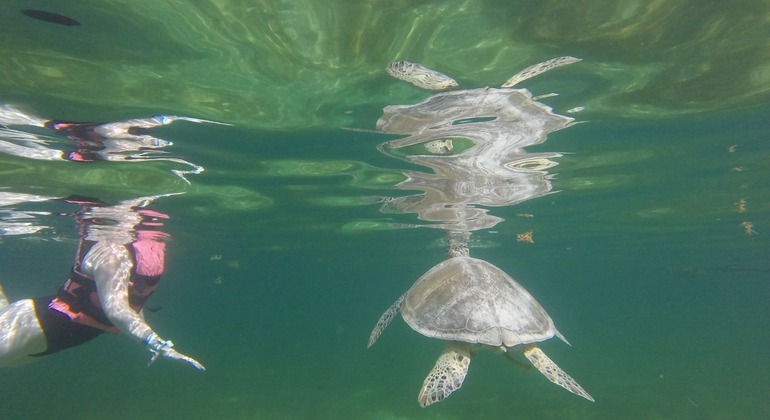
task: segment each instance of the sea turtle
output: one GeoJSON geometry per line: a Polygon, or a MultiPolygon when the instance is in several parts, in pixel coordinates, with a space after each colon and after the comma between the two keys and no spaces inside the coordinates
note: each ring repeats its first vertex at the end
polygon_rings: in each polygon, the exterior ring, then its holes
{"type": "Polygon", "coordinates": [[[400,311],[405,322],[414,330],[426,336],[450,341],[425,380],[418,396],[418,401],[423,407],[442,400],[461,386],[468,370],[472,354],[479,348],[487,347],[505,352],[509,349],[521,350],[529,361],[552,382],[590,401],[595,401],[575,380],[562,370],[534,344],[556,336],[566,342],[565,338],[557,331],[551,318],[533,297],[511,277],[491,263],[465,255],[446,259],[428,271],[382,315],[372,332],[368,344],[369,348],[373,345],[384,329],[400,311]]]}
{"type": "MultiPolygon", "coordinates": [[[[410,83],[418,87],[428,90],[445,90],[457,87],[458,83],[450,77],[437,71],[428,68],[420,64],[407,61],[397,61],[389,64],[386,68],[387,73],[396,78],[410,83]]],[[[557,67],[582,61],[581,59],[569,56],[565,56],[552,59],[530,66],[511,77],[500,87],[505,88],[510,88],[522,81],[530,78],[557,67]]]]}

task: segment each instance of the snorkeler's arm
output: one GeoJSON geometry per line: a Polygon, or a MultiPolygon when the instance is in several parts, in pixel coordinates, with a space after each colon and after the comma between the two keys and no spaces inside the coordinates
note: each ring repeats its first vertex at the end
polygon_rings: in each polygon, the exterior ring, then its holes
{"type": "Polygon", "coordinates": [[[124,245],[116,242],[101,241],[94,245],[83,260],[82,269],[93,276],[102,307],[108,319],[120,330],[130,335],[147,346],[153,354],[152,362],[159,356],[184,361],[201,370],[206,370],[199,362],[174,350],[172,341],[161,339],[144,320],[129,304],[129,291],[131,271],[133,264],[131,256],[124,245]]]}
{"type": "Polygon", "coordinates": [[[196,123],[206,123],[222,125],[231,125],[229,124],[208,120],[179,116],[174,116],[161,115],[150,118],[134,119],[123,121],[106,123],[98,125],[94,130],[99,134],[107,138],[134,138],[139,136],[130,133],[132,128],[137,128],[150,129],[158,126],[171,124],[175,121],[186,121],[196,123]]]}
{"type": "Polygon", "coordinates": [[[140,341],[153,332],[150,326],[130,307],[128,298],[129,294],[130,276],[133,263],[128,250],[121,243],[111,243],[104,240],[94,245],[84,259],[82,267],[85,272],[92,275],[97,287],[97,292],[103,309],[108,319],[120,330],[130,335],[140,341]]]}

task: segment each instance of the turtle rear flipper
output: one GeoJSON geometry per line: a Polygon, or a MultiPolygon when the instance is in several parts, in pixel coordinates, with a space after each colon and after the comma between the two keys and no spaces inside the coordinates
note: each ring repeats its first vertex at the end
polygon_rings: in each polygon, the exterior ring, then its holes
{"type": "Polygon", "coordinates": [[[442,400],[461,387],[468,370],[470,362],[470,356],[459,352],[454,349],[448,349],[439,356],[434,367],[425,380],[418,396],[418,400],[421,406],[425,407],[429,405],[442,400]]]}
{"type": "Polygon", "coordinates": [[[575,380],[560,368],[549,358],[545,354],[542,350],[535,346],[532,346],[524,351],[525,355],[536,368],[553,383],[558,385],[573,393],[593,402],[595,401],[575,380]]]}

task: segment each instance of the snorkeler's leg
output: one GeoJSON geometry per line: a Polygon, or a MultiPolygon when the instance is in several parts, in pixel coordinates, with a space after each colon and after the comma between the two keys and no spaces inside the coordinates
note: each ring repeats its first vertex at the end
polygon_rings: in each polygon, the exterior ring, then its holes
{"type": "Polygon", "coordinates": [[[45,336],[36,314],[34,303],[32,299],[25,299],[13,303],[0,309],[0,367],[9,366],[27,363],[40,359],[40,357],[31,357],[30,355],[46,351],[47,345],[45,336]]]}

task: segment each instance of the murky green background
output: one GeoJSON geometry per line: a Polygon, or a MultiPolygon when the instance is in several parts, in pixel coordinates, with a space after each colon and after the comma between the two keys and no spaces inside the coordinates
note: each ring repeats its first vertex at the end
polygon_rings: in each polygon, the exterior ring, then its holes
{"type": "MultiPolygon", "coordinates": [[[[171,173],[172,164],[43,162],[0,155],[0,189],[52,196],[80,194],[115,200],[150,194],[185,192],[156,202],[155,208],[170,214],[167,271],[151,303],[163,309],[147,315],[151,326],[208,367],[204,373],[164,359],[147,368],[148,352],[125,337],[106,336],[31,365],[0,370],[0,417],[9,419],[164,418],[286,419],[322,418],[385,419],[585,418],[694,419],[763,418],[770,416],[770,360],[766,354],[770,341],[770,191],[767,149],[770,77],[770,1],[302,1],[5,1],[0,4],[0,100],[48,118],[81,121],[115,121],[169,113],[232,123],[221,127],[180,122],[153,131],[174,144],[169,151],[207,169],[186,183],[171,173]],[[456,77],[462,87],[495,86],[526,66],[560,55],[574,55],[584,61],[522,83],[535,94],[560,93],[544,101],[560,114],[578,106],[586,108],[573,116],[583,123],[558,132],[532,151],[565,152],[551,172],[556,193],[489,213],[506,219],[491,231],[476,232],[472,255],[488,260],[513,276],[540,301],[573,346],[550,340],[542,348],[597,399],[591,404],[549,383],[535,369],[523,369],[490,352],[476,356],[462,389],[441,403],[421,410],[415,396],[443,345],[413,332],[398,317],[373,348],[366,350],[368,334],[382,312],[423,273],[443,258],[441,230],[393,228],[419,222],[413,214],[382,214],[375,198],[405,194],[393,188],[404,169],[420,169],[378,152],[377,145],[394,137],[342,127],[371,130],[385,105],[416,103],[429,94],[386,75],[384,65],[398,59],[419,62],[456,77]],[[82,25],[67,27],[31,19],[18,12],[26,8],[44,9],[76,18],[82,25]],[[532,230],[534,244],[517,242],[515,234],[532,230]],[[748,235],[741,223],[750,221],[756,234],[748,235]]],[[[49,227],[38,234],[2,237],[2,284],[11,300],[53,293],[68,274],[78,235],[71,219],[51,215],[36,221],[49,227]]],[[[73,210],[51,202],[22,204],[18,210],[56,212],[73,210]]]]}

